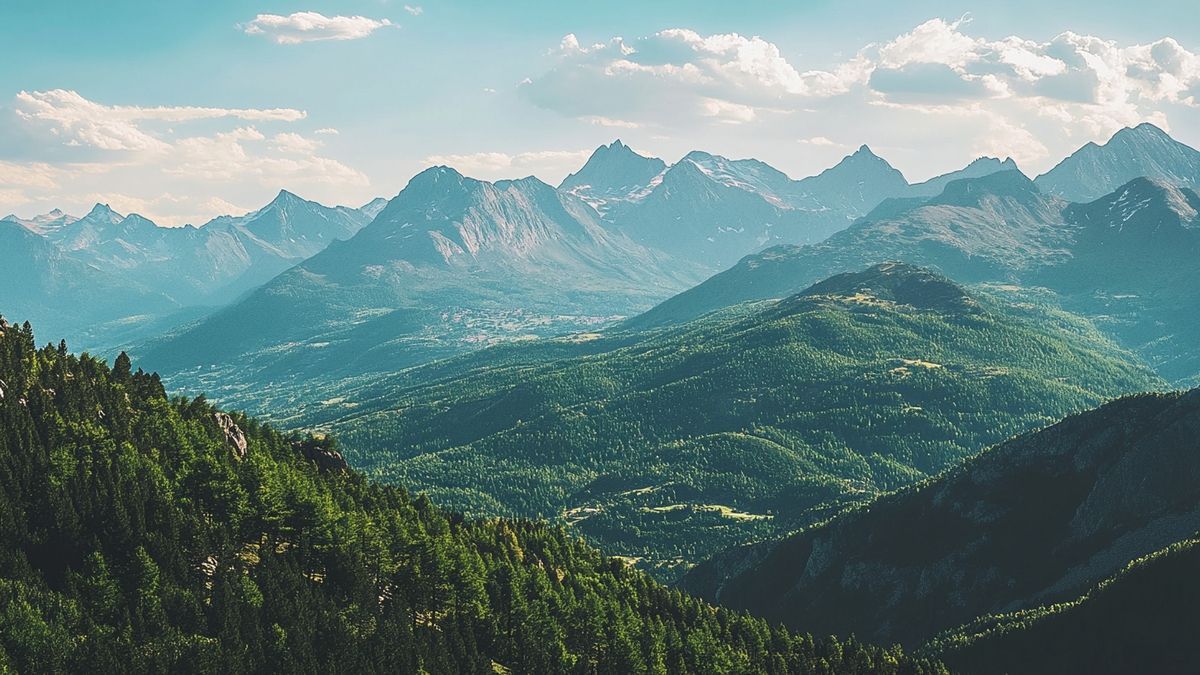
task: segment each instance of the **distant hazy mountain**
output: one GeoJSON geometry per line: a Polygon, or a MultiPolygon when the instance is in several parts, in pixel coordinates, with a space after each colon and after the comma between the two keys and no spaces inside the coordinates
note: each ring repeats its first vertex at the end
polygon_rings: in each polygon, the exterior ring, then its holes
{"type": "Polygon", "coordinates": [[[565,179],[560,187],[587,200],[616,229],[641,243],[719,271],[746,254],[775,244],[818,242],[885,202],[938,193],[944,184],[958,177],[975,177],[1016,167],[1010,160],[980,159],[963,169],[911,187],[901,173],[864,146],[820,174],[799,181],[756,159],[733,160],[696,150],[669,167],[660,159],[644,157],[618,141],[597,149],[582,169],[565,179]]]}
{"type": "Polygon", "coordinates": [[[306,407],[309,414],[296,423],[335,429],[355,451],[351,460],[375,474],[399,480],[471,513],[560,517],[612,552],[631,557],[670,576],[726,546],[777,536],[825,518],[840,507],[922,479],[1016,432],[1037,427],[1123,392],[1160,387],[1164,383],[1085,323],[974,296],[944,277],[902,264],[891,263],[829,279],[779,303],[754,303],[649,335],[595,334],[503,346],[381,379],[365,388],[357,380],[306,407]]]}
{"type": "Polygon", "coordinates": [[[386,207],[388,200],[382,197],[378,197],[357,209],[366,216],[368,220],[372,220],[386,207]]]}
{"type": "Polygon", "coordinates": [[[805,246],[777,246],[743,259],[738,264],[631,321],[629,325],[641,327],[689,319],[730,304],[751,300],[782,297],[798,291],[824,277],[889,260],[898,260],[933,267],[960,281],[983,281],[1058,254],[1064,245],[1061,211],[1067,203],[1041,194],[1030,180],[1017,171],[1004,171],[980,177],[951,181],[935,199],[899,202],[884,218],[864,219],[818,244],[805,246]]]}
{"type": "MultiPolygon", "coordinates": [[[[1001,614],[1074,600],[1136,559],[1195,535],[1200,523],[1200,390],[1186,394],[1146,395],[1122,399],[1037,432],[1011,440],[926,483],[885,497],[779,542],[734,551],[691,572],[684,586],[723,603],[817,633],[853,633],[865,639],[916,646],[945,631],[989,614],[1001,614]]],[[[1068,645],[1044,645],[1051,650],[1065,648],[1073,663],[1092,657],[1070,652],[1071,642],[1088,643],[1090,634],[1079,626],[1062,634],[1068,645]]],[[[1113,620],[1128,621],[1121,613],[1140,610],[1152,621],[1155,607],[1136,604],[1109,607],[1113,620]]],[[[1133,633],[1111,637],[1148,656],[1157,651],[1133,633]]],[[[1062,672],[1098,672],[1074,666],[1062,672]]]]}
{"type": "Polygon", "coordinates": [[[35,233],[45,235],[49,235],[78,220],[78,218],[65,213],[61,210],[56,208],[45,214],[38,215],[28,219],[22,219],[13,214],[7,216],[2,219],[18,223],[35,233]]]}
{"type": "Polygon", "coordinates": [[[46,327],[46,335],[60,337],[81,330],[94,323],[142,316],[176,309],[176,304],[164,295],[127,279],[101,271],[67,255],[46,238],[28,230],[16,221],[0,220],[0,270],[0,313],[14,321],[37,321],[46,327]]]}
{"type": "Polygon", "coordinates": [[[668,167],[663,160],[640,155],[617,139],[612,144],[598,147],[580,170],[567,176],[558,187],[580,197],[596,206],[602,212],[606,211],[614,202],[628,201],[637,193],[646,189],[668,167]]]}
{"type": "MultiPolygon", "coordinates": [[[[368,212],[344,206],[328,207],[306,200],[282,189],[275,199],[263,208],[240,217],[217,219],[207,225],[245,235],[252,243],[287,260],[296,261],[311,257],[335,240],[349,238],[374,217],[368,212]]],[[[378,213],[384,207],[376,200],[366,206],[378,213]]]]}
{"type": "Polygon", "coordinates": [[[337,242],[206,321],[148,350],[147,360],[169,371],[224,361],[239,364],[241,380],[268,369],[291,376],[389,370],[487,344],[489,340],[571,330],[642,309],[699,279],[698,270],[638,245],[602,225],[596,212],[580,199],[533,178],[492,183],[467,178],[450,168],[438,167],[422,172],[366,227],[347,241],[337,242]]]}
{"type": "Polygon", "coordinates": [[[1200,268],[1194,263],[1200,256],[1200,198],[1192,189],[1179,189],[1161,181],[1138,178],[1093,203],[1072,205],[1063,212],[1071,237],[1069,255],[1026,276],[1029,283],[1053,288],[1063,296],[1065,306],[1099,318],[1105,328],[1123,343],[1141,353],[1165,378],[1182,385],[1200,384],[1200,292],[1200,268]]]}
{"type": "Polygon", "coordinates": [[[752,159],[733,160],[695,150],[670,167],[657,160],[640,156],[619,142],[599,148],[580,171],[566,178],[561,188],[581,196],[591,203],[614,229],[643,244],[715,270],[727,266],[745,254],[776,243],[815,242],[844,227],[884,199],[902,194],[907,187],[902,175],[864,147],[820,175],[798,181],[760,161],[752,159]]]}
{"type": "Polygon", "coordinates": [[[1043,193],[1018,171],[1004,171],[979,178],[951,181],[937,198],[920,201],[901,200],[879,206],[874,217],[865,219],[815,246],[777,246],[743,259],[736,265],[629,322],[630,327],[645,327],[693,318],[709,311],[747,300],[784,297],[823,277],[893,258],[931,267],[961,281],[998,283],[1016,294],[1049,288],[1066,309],[1092,317],[1122,344],[1143,356],[1168,380],[1185,385],[1200,382],[1200,300],[1200,270],[1194,262],[1200,251],[1197,193],[1156,180],[1136,179],[1094,203],[1073,205],[1043,193]]]}
{"type": "MultiPolygon", "coordinates": [[[[326,247],[331,241],[348,238],[372,218],[368,212],[346,207],[326,207],[283,191],[269,205],[242,217],[219,217],[201,227],[160,227],[138,214],[122,215],[103,203],[78,220],[57,210],[25,221],[12,216],[5,220],[23,226],[62,256],[94,271],[106,273],[106,284],[138,289],[166,303],[139,308],[135,292],[100,304],[115,311],[87,312],[87,321],[66,302],[51,299],[46,310],[61,313],[62,322],[48,317],[46,312],[36,311],[29,317],[50,330],[66,330],[65,336],[89,347],[113,344],[147,334],[138,330],[157,331],[172,327],[174,321],[195,318],[196,310],[177,313],[183,308],[221,306],[326,247]],[[136,322],[127,321],[130,314],[139,316],[136,322]],[[76,324],[71,321],[72,316],[81,317],[76,324]]],[[[44,280],[26,276],[24,282],[33,287],[44,280]]],[[[369,211],[381,207],[377,201],[367,205],[369,211]]],[[[26,268],[34,265],[32,260],[24,260],[26,268]]],[[[0,311],[12,312],[11,304],[0,311]]]]}
{"type": "Polygon", "coordinates": [[[990,157],[979,157],[962,169],[937,176],[926,181],[909,185],[903,193],[908,197],[932,197],[941,193],[949,182],[967,178],[977,178],[1004,171],[1020,171],[1015,162],[1010,157],[1002,160],[990,157]]]}
{"type": "Polygon", "coordinates": [[[804,194],[815,200],[817,208],[840,212],[851,220],[865,214],[884,199],[904,195],[909,186],[902,174],[883,159],[873,153],[868,146],[863,145],[857,151],[846,157],[836,165],[814,176],[798,181],[798,188],[804,194]]]}
{"type": "Polygon", "coordinates": [[[1093,200],[1111,192],[1131,180],[1141,177],[1157,179],[1178,187],[1200,188],[1200,152],[1175,140],[1159,128],[1148,122],[1135,127],[1120,130],[1105,144],[1088,143],[1049,171],[1035,179],[1038,186],[1045,192],[1078,202],[1093,200]]]}

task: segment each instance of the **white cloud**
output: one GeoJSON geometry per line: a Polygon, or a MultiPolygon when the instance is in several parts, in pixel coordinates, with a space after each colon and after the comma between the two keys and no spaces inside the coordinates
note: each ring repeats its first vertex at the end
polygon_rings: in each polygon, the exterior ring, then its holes
{"type": "Polygon", "coordinates": [[[739,123],[752,121],[761,109],[778,107],[782,102],[800,98],[819,98],[839,94],[864,76],[857,61],[831,72],[815,70],[799,71],[789,63],[777,46],[759,37],[746,37],[735,33],[704,36],[687,29],[670,29],[630,42],[618,37],[585,47],[574,34],[567,34],[553,53],[557,66],[540,76],[523,81],[519,90],[537,105],[583,119],[613,119],[639,123],[643,117],[680,124],[690,118],[739,123]]]}
{"type": "Polygon", "coordinates": [[[403,9],[411,15],[415,16],[419,16],[423,14],[424,10],[421,6],[406,5],[403,6],[403,9]]]}
{"type": "Polygon", "coordinates": [[[824,136],[816,136],[814,137],[798,139],[798,143],[815,146],[830,147],[846,147],[842,144],[839,144],[824,136]]]}
{"type": "Polygon", "coordinates": [[[535,175],[547,182],[556,183],[567,174],[578,169],[590,156],[592,150],[548,150],[513,154],[494,152],[485,152],[466,154],[444,154],[427,156],[424,161],[428,165],[448,165],[468,176],[489,180],[495,180],[535,175]]]}
{"type": "Polygon", "coordinates": [[[289,154],[310,155],[315,153],[321,144],[317,141],[303,137],[299,134],[290,132],[277,133],[273,138],[273,143],[276,149],[282,152],[289,154]]]}
{"type": "Polygon", "coordinates": [[[1120,128],[1149,120],[1167,129],[1168,109],[1191,115],[1200,104],[1200,56],[1169,36],[1146,44],[1124,44],[1111,39],[1065,32],[1045,42],[1014,35],[996,39],[974,35],[967,17],[954,20],[932,18],[891,39],[864,45],[839,64],[827,69],[809,69],[788,59],[780,48],[763,37],[728,34],[702,35],[686,29],[670,29],[637,39],[614,38],[589,45],[569,33],[550,54],[554,64],[542,74],[522,81],[517,90],[534,104],[592,124],[615,119],[638,127],[684,129],[697,125],[743,126],[760,137],[795,137],[795,119],[777,113],[804,114],[804,129],[836,137],[863,133],[870,110],[905,110],[926,116],[918,122],[936,129],[939,119],[948,120],[973,135],[959,146],[985,149],[1036,165],[1087,140],[1103,140],[1120,128]],[[1013,146],[1001,153],[1003,142],[1013,146]]]}
{"type": "Polygon", "coordinates": [[[626,128],[630,129],[642,127],[641,125],[634,122],[600,116],[593,116],[583,118],[590,123],[597,126],[615,128],[626,128]]]}
{"type": "MultiPolygon", "coordinates": [[[[0,207],[19,205],[49,208],[72,206],[85,210],[91,205],[79,203],[80,195],[93,195],[96,201],[120,203],[125,210],[139,212],[165,225],[204,221],[220,212],[211,211],[220,205],[253,203],[261,192],[272,194],[282,187],[312,193],[315,198],[337,199],[346,193],[355,200],[366,195],[369,182],[364,174],[333,158],[322,156],[318,138],[269,128],[306,118],[300,110],[110,105],[94,102],[73,91],[56,90],[45,92],[20,92],[7,109],[0,107],[0,169],[0,207]]],[[[326,135],[336,130],[324,129],[313,133],[326,135]]]]}
{"type": "Polygon", "coordinates": [[[340,135],[339,129],[327,127],[315,130],[313,133],[321,135],[340,135]]]}
{"type": "MultiPolygon", "coordinates": [[[[341,40],[353,40],[367,37],[378,29],[396,25],[387,19],[373,19],[361,16],[326,16],[317,12],[295,12],[287,16],[271,14],[259,14],[252,21],[238,26],[248,35],[260,35],[268,38],[278,44],[297,44],[316,41],[341,40]]],[[[411,8],[405,7],[412,13],[411,8]]]]}
{"type": "Polygon", "coordinates": [[[305,118],[306,112],[293,109],[243,109],[189,106],[160,106],[152,107],[105,105],[86,99],[75,91],[58,89],[49,91],[19,92],[13,108],[18,120],[50,130],[68,146],[114,151],[165,151],[169,144],[140,127],[143,122],[162,122],[177,123],[209,119],[232,118],[249,121],[295,121],[305,118]]]}

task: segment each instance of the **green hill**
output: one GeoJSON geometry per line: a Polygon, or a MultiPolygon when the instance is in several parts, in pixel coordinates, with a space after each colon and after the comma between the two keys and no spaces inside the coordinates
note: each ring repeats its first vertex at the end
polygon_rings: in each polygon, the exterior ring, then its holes
{"type": "Polygon", "coordinates": [[[330,405],[326,417],[306,421],[336,431],[353,451],[352,461],[374,477],[426,491],[438,501],[472,513],[559,518],[608,550],[637,560],[668,578],[724,547],[792,532],[846,506],[920,480],[1014,434],[1038,427],[1122,393],[1163,387],[1163,383],[1080,320],[1029,305],[1018,307],[971,295],[945,278],[902,264],[885,264],[860,273],[837,276],[785,301],[746,305],[648,335],[580,336],[499,349],[419,370],[346,395],[352,403],[330,405]]]}
{"type": "Polygon", "coordinates": [[[250,418],[216,410],[202,399],[166,398],[157,376],[133,370],[123,354],[111,368],[93,357],[68,355],[65,346],[36,349],[31,329],[0,322],[0,672],[81,672],[722,673],[943,673],[942,666],[848,640],[812,640],[671,591],[549,525],[528,522],[463,520],[397,488],[380,486],[347,469],[332,440],[284,435],[250,418]]]}
{"type": "Polygon", "coordinates": [[[889,495],[776,543],[730,552],[691,572],[682,587],[806,631],[856,634],[873,640],[917,646],[951,630],[941,641],[952,663],[971,664],[965,672],[1098,672],[1086,665],[1122,651],[1151,657],[1142,668],[1123,657],[1109,662],[1106,672],[1179,672],[1150,666],[1194,651],[1183,636],[1196,633],[1190,618],[1172,632],[1157,630],[1164,622],[1152,600],[1177,591],[1179,598],[1161,603],[1164,616],[1186,616],[1194,609],[1195,585],[1174,572],[1196,555],[1181,552],[1182,562],[1155,563],[1154,572],[1135,572],[1072,608],[1056,604],[1072,602],[1137,559],[1197,535],[1200,525],[1200,392],[1129,396],[999,445],[932,480],[889,495]],[[989,655],[1011,650],[991,663],[989,655]],[[1023,661],[1045,664],[1039,671],[1023,661]]]}

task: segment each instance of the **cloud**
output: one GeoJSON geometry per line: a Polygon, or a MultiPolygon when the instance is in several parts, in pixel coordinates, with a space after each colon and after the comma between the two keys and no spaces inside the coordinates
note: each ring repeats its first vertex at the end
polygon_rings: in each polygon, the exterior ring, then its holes
{"type": "Polygon", "coordinates": [[[339,129],[327,127],[325,128],[320,128],[314,131],[313,133],[321,135],[340,135],[339,129]]]}
{"type": "Polygon", "coordinates": [[[827,147],[848,147],[841,144],[837,143],[826,137],[822,136],[816,136],[814,137],[797,139],[798,143],[807,145],[827,147]]]}
{"type": "Polygon", "coordinates": [[[577,117],[589,119],[615,119],[636,122],[648,118],[681,122],[689,117],[741,124],[755,119],[762,108],[778,107],[782,102],[799,97],[824,97],[839,94],[863,76],[855,62],[833,71],[799,71],[786,60],[777,46],[759,37],[746,37],[735,33],[704,36],[687,29],[669,29],[629,42],[619,37],[585,47],[573,33],[564,37],[553,54],[557,65],[541,76],[523,81],[518,90],[536,105],[577,117]]]}
{"type": "Polygon", "coordinates": [[[421,6],[405,5],[404,4],[403,9],[411,15],[415,16],[419,16],[423,14],[424,10],[421,6]]]}
{"type": "Polygon", "coordinates": [[[467,154],[445,154],[426,157],[424,162],[429,165],[448,165],[468,176],[489,180],[495,180],[535,175],[549,182],[556,183],[567,174],[578,169],[590,156],[592,150],[548,150],[513,154],[494,152],[483,152],[467,154]]]}
{"type": "Polygon", "coordinates": [[[276,149],[288,154],[310,155],[315,153],[321,144],[315,140],[304,137],[299,134],[290,132],[276,134],[273,139],[273,143],[276,149]]]}
{"type": "Polygon", "coordinates": [[[75,91],[58,89],[48,91],[18,92],[13,108],[19,122],[48,131],[69,147],[86,147],[109,151],[165,151],[169,143],[142,129],[142,122],[177,123],[211,119],[230,118],[249,121],[278,121],[289,122],[305,119],[305,111],[285,108],[269,109],[245,109],[189,106],[158,106],[152,107],[105,105],[86,99],[75,91]]]}
{"type": "MultiPolygon", "coordinates": [[[[386,18],[377,20],[361,16],[328,16],[315,12],[297,12],[286,16],[271,14],[259,14],[250,22],[238,25],[246,35],[260,35],[268,38],[278,44],[297,44],[316,41],[343,40],[353,40],[367,37],[378,29],[395,25],[386,18]]],[[[412,13],[412,9],[406,5],[405,9],[412,13]]]]}
{"type": "Polygon", "coordinates": [[[326,128],[309,135],[270,128],[306,119],[305,112],[287,108],[272,109],[112,105],[91,101],[75,91],[57,90],[42,92],[19,92],[9,106],[0,107],[0,206],[28,205],[89,207],[79,203],[79,195],[120,195],[125,209],[139,211],[166,225],[203,222],[217,213],[207,210],[222,202],[233,204],[254,203],[260,193],[272,194],[280,188],[313,191],[316,198],[336,198],[348,190],[356,200],[367,192],[368,180],[363,173],[334,158],[323,156],[320,137],[336,131],[326,128]]]}
{"type": "Polygon", "coordinates": [[[611,119],[644,128],[744,127],[761,138],[795,138],[795,125],[843,137],[853,119],[858,133],[869,127],[865,119],[884,122],[873,134],[892,125],[871,111],[910,112],[914,122],[935,129],[943,119],[973,135],[962,147],[996,148],[998,141],[1013,143],[1012,155],[1034,165],[1052,152],[1043,139],[1056,137],[1050,145],[1104,139],[1120,128],[1148,120],[1167,127],[1167,110],[1194,112],[1200,105],[1200,55],[1170,37],[1143,44],[1129,44],[1102,37],[1065,32],[1045,41],[1013,35],[996,39],[972,34],[969,16],[956,19],[932,18],[890,39],[863,45],[832,67],[814,69],[789,59],[777,45],[763,37],[732,33],[707,35],[676,27],[635,39],[616,37],[589,45],[570,33],[549,53],[550,64],[541,74],[522,80],[517,92],[534,105],[595,125],[611,119]]]}

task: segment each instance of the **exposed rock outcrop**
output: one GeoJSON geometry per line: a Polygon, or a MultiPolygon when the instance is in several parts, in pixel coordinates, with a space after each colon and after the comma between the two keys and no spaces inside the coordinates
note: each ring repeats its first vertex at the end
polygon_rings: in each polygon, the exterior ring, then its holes
{"type": "Polygon", "coordinates": [[[333,440],[326,437],[309,436],[303,439],[292,441],[292,447],[306,459],[315,463],[320,471],[343,471],[349,469],[349,465],[337,449],[333,440]]]}
{"type": "Polygon", "coordinates": [[[247,450],[247,441],[244,433],[229,414],[222,412],[216,412],[213,417],[224,434],[225,440],[227,444],[233,451],[236,457],[240,459],[245,457],[247,450]]]}

